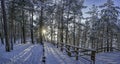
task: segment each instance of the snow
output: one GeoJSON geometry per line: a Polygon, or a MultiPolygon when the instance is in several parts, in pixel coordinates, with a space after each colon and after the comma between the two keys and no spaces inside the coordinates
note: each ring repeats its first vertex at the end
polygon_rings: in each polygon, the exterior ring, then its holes
{"type": "MultiPolygon", "coordinates": [[[[38,44],[33,44],[35,45],[28,43],[26,44],[15,44],[14,46],[14,50],[13,50],[10,52],[5,52],[4,46],[2,45],[0,45],[1,46],[0,49],[0,64],[42,64],[43,50],[43,49],[42,45],[38,44]]],[[[80,55],[79,60],[75,60],[75,57],[69,57],[65,52],[61,52],[59,48],[57,48],[53,45],[50,43],[44,42],[45,48],[44,46],[45,50],[45,58],[46,56],[45,61],[46,61],[45,64],[90,64],[90,61],[87,60],[91,59],[89,57],[85,57],[81,56],[80,55]]],[[[120,52],[108,52],[106,53],[100,53],[96,54],[96,64],[118,64],[120,63],[119,59],[120,61],[120,52]]]]}
{"type": "Polygon", "coordinates": [[[40,64],[41,63],[40,59],[41,61],[42,53],[42,46],[37,44],[33,45],[34,44],[18,44],[14,46],[14,50],[10,52],[5,52],[4,48],[3,46],[0,50],[0,64],[40,64]],[[6,62],[3,61],[4,59],[5,61],[6,62]]]}
{"type": "Polygon", "coordinates": [[[120,58],[120,52],[109,52],[105,53],[101,53],[97,54],[96,60],[96,64],[120,64],[120,60],[119,62],[120,58]]]}
{"type": "Polygon", "coordinates": [[[65,54],[62,54],[64,53],[59,50],[59,49],[52,45],[49,44],[51,43],[45,43],[45,47],[46,45],[45,50],[46,54],[45,54],[47,62],[46,60],[46,64],[79,64],[79,62],[74,59],[70,57],[65,54]]]}

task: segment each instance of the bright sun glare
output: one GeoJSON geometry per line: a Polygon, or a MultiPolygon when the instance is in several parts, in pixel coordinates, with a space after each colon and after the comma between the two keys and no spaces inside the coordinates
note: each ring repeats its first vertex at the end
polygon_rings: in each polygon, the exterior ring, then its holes
{"type": "Polygon", "coordinates": [[[46,30],[43,29],[42,32],[44,35],[46,32],[46,30]]]}

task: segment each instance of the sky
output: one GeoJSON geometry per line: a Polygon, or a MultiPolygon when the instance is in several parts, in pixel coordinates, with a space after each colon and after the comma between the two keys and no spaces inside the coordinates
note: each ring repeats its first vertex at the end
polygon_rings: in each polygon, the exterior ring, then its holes
{"type": "MultiPolygon", "coordinates": [[[[91,4],[100,5],[106,2],[108,0],[85,0],[84,4],[88,6],[89,6],[93,5],[91,4]]],[[[113,0],[115,5],[120,6],[120,0],[113,0]]]]}
{"type": "MultiPolygon", "coordinates": [[[[90,7],[94,4],[97,6],[104,4],[107,0],[85,0],[84,5],[88,7],[85,9],[83,9],[84,13],[88,11],[90,7]]],[[[120,7],[120,0],[113,0],[115,5],[120,7]]],[[[90,15],[84,14],[83,15],[84,17],[88,17],[90,15]]]]}

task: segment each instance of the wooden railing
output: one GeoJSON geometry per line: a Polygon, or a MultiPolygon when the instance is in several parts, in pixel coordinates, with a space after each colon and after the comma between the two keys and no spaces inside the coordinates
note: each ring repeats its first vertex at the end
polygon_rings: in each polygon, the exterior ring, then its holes
{"type": "MultiPolygon", "coordinates": [[[[77,61],[79,58],[79,56],[88,56],[90,57],[90,60],[88,60],[92,63],[90,64],[95,64],[96,56],[97,53],[102,52],[109,52],[107,51],[106,51],[108,47],[105,47],[96,49],[82,48],[81,47],[68,44],[61,43],[57,44],[59,43],[55,44],[55,43],[53,44],[58,46],[56,47],[58,47],[62,50],[60,51],[66,51],[68,56],[73,57],[75,57],[77,61]],[[76,55],[71,55],[74,54],[76,55]],[[82,52],[82,55],[81,54],[82,52]]],[[[115,48],[113,47],[109,47],[109,49],[111,49],[113,51],[120,51],[120,49],[115,48]]]]}
{"type": "Polygon", "coordinates": [[[103,52],[107,52],[116,51],[120,51],[120,49],[118,49],[114,47],[104,47],[96,49],[96,53],[103,52]]]}
{"type": "Polygon", "coordinates": [[[85,48],[81,48],[77,46],[75,46],[68,44],[61,44],[63,43],[59,44],[59,46],[61,49],[61,51],[65,50],[66,51],[68,56],[73,57],[75,57],[76,60],[80,59],[79,58],[79,56],[88,56],[90,57],[90,60],[88,60],[92,63],[90,64],[95,64],[95,58],[96,50],[85,48]],[[76,55],[71,55],[74,54],[76,55]],[[82,55],[81,54],[82,52],[82,55]]]}

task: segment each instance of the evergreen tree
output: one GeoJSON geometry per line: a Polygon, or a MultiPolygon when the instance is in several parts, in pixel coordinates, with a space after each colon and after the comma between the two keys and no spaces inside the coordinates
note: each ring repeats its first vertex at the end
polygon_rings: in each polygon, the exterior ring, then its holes
{"type": "Polygon", "coordinates": [[[8,27],[6,14],[5,5],[5,1],[3,0],[1,0],[1,5],[3,17],[4,27],[5,40],[5,44],[6,42],[5,47],[7,52],[10,52],[10,44],[8,36],[8,27]]]}
{"type": "Polygon", "coordinates": [[[113,46],[112,47],[113,43],[112,45],[114,33],[113,29],[116,29],[112,27],[114,26],[114,25],[117,21],[119,13],[118,15],[119,10],[118,12],[118,7],[116,6],[114,6],[114,2],[111,0],[107,0],[107,2],[101,6],[99,7],[103,8],[105,8],[101,10],[101,24],[102,22],[101,26],[105,26],[103,27],[104,29],[103,28],[104,32],[103,35],[104,33],[104,40],[103,38],[104,42],[103,45],[104,43],[103,47],[107,47],[106,51],[111,51],[113,46]]]}

